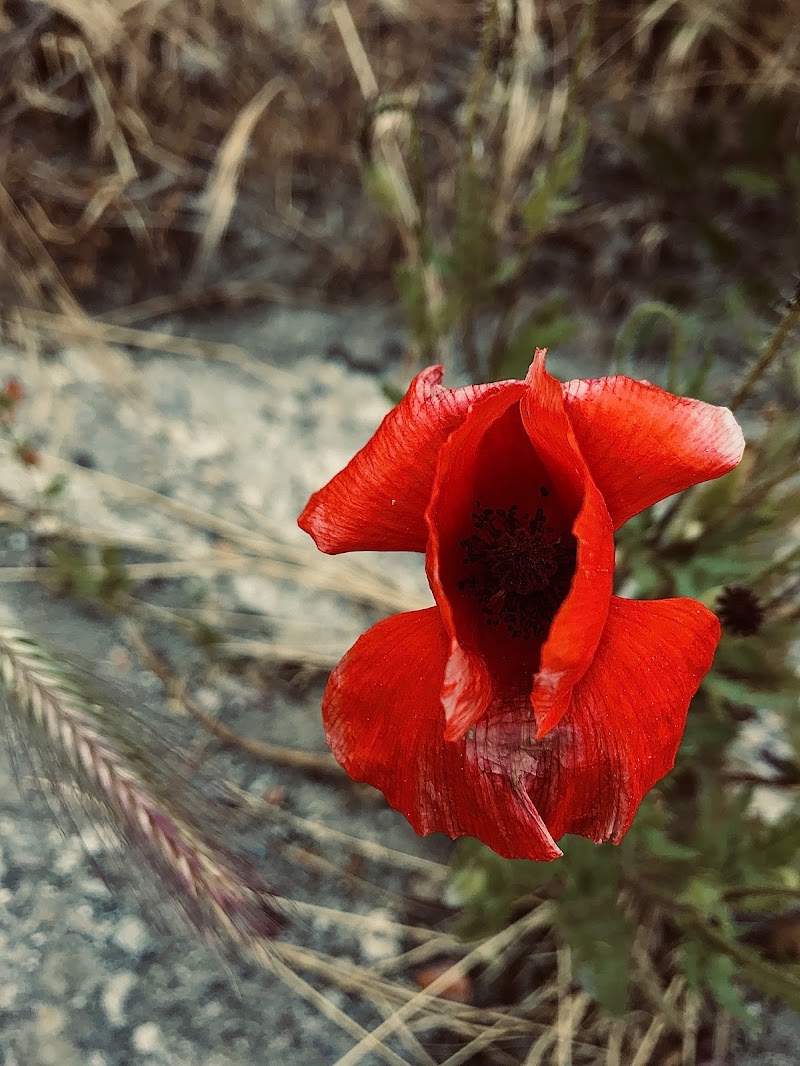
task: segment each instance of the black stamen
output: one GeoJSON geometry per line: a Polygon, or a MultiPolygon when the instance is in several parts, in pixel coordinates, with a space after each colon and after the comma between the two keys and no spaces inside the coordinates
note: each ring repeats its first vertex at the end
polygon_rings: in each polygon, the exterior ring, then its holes
{"type": "MultiPolygon", "coordinates": [[[[459,588],[471,590],[478,601],[486,624],[496,628],[503,624],[513,638],[528,639],[546,634],[557,610],[569,590],[576,563],[576,541],[571,533],[565,532],[558,536],[540,507],[532,517],[529,513],[520,514],[517,504],[507,508],[482,508],[479,500],[472,515],[475,533],[459,542],[465,550],[463,563],[469,574],[459,581],[459,588]]],[[[542,486],[540,492],[547,496],[547,490],[542,486]]]]}

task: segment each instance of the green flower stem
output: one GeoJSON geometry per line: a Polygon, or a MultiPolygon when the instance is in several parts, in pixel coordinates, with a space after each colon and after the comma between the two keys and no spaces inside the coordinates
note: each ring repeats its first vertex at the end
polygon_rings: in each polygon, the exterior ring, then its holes
{"type": "MultiPolygon", "coordinates": [[[[800,325],[800,299],[794,299],[789,305],[780,322],[745,379],[728,404],[730,411],[735,412],[749,395],[757,381],[772,364],[794,329],[800,325]]],[[[652,544],[658,545],[667,529],[670,526],[692,490],[688,490],[679,496],[667,509],[655,525],[652,534],[652,544]]],[[[770,490],[785,479],[792,471],[782,470],[780,474],[758,489],[762,492],[770,490]]]]}
{"type": "Polygon", "coordinates": [[[556,151],[552,154],[555,159],[563,148],[567,139],[570,121],[578,92],[585,76],[585,68],[596,19],[597,0],[586,0],[581,23],[580,34],[574,58],[569,70],[565,106],[563,110],[556,151]]]}
{"type": "MultiPolygon", "coordinates": [[[[557,175],[563,155],[566,151],[576,106],[577,95],[584,80],[590,46],[593,35],[598,4],[596,0],[586,0],[581,21],[580,34],[574,57],[569,69],[565,102],[561,117],[556,144],[548,159],[542,184],[544,188],[553,189],[557,183],[557,175]]],[[[492,376],[499,360],[502,356],[512,330],[517,301],[512,299],[504,305],[498,318],[488,360],[488,368],[492,376]]],[[[529,230],[520,242],[519,255],[526,265],[529,261],[539,235],[538,230],[529,230]]]]}
{"type": "Polygon", "coordinates": [[[642,327],[647,322],[661,318],[669,328],[671,335],[669,354],[668,389],[674,393],[678,388],[681,363],[686,342],[685,330],[681,317],[672,307],[659,301],[649,301],[636,307],[623,325],[614,348],[612,359],[613,373],[624,373],[628,365],[635,341],[642,327]]]}
{"type": "Polygon", "coordinates": [[[730,410],[735,412],[749,395],[757,381],[770,366],[783,347],[791,333],[800,323],[800,299],[793,299],[790,303],[779,324],[767,343],[764,349],[730,402],[729,406],[730,410]]]}

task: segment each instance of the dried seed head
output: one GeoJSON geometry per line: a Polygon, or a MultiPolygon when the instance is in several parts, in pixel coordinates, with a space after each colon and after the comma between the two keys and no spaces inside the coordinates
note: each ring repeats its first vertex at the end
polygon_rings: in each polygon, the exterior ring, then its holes
{"type": "Polygon", "coordinates": [[[717,601],[717,613],[724,631],[734,635],[745,636],[755,635],[760,629],[764,620],[764,610],[757,595],[748,586],[730,585],[724,588],[717,601]]]}

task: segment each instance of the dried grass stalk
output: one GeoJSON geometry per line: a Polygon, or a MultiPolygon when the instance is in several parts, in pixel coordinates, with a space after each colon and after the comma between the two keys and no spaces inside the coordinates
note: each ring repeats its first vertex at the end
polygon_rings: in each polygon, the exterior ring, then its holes
{"type": "Polygon", "coordinates": [[[8,719],[7,734],[17,738],[24,754],[51,785],[71,818],[77,793],[79,807],[101,812],[104,824],[142,860],[148,886],[154,882],[200,935],[222,947],[254,948],[276,934],[285,923],[285,912],[266,883],[250,864],[224,847],[210,830],[204,828],[214,817],[210,799],[181,773],[181,754],[167,749],[159,756],[147,747],[142,723],[127,720],[124,714],[85,697],[74,678],[24,633],[0,629],[0,698],[8,719]]]}
{"type": "MultiPolygon", "coordinates": [[[[328,247],[319,258],[320,278],[327,278],[332,257],[374,273],[388,263],[384,228],[364,217],[355,147],[377,92],[415,100],[421,128],[437,130],[430,158],[432,213],[445,219],[453,205],[452,161],[458,154],[459,112],[436,103],[444,85],[449,99],[461,102],[487,4],[448,0],[352,0],[310,5],[279,0],[48,0],[43,4],[3,5],[3,37],[0,43],[0,141],[11,147],[0,158],[0,180],[18,216],[0,209],[0,241],[8,250],[7,280],[34,305],[65,311],[60,275],[70,293],[93,293],[102,283],[104,299],[125,302],[151,294],[150,283],[177,290],[194,263],[193,283],[207,271],[226,233],[253,231],[271,211],[295,234],[306,210],[319,217],[319,203],[334,194],[337,205],[317,234],[328,247]],[[277,99],[267,87],[279,79],[286,89],[277,99]]],[[[777,102],[776,137],[793,138],[800,80],[800,57],[796,46],[797,0],[776,0],[768,5],[720,1],[619,0],[598,6],[597,28],[588,64],[587,94],[615,124],[642,130],[659,123],[675,132],[702,112],[730,116],[748,100],[763,99],[777,102]]],[[[500,4],[516,37],[503,43],[511,77],[501,76],[501,55],[480,106],[486,130],[506,111],[499,164],[504,203],[529,183],[532,165],[556,127],[583,0],[522,0],[500,4]]],[[[404,229],[414,229],[419,214],[390,133],[380,132],[381,155],[388,159],[404,229]]],[[[721,125],[723,139],[736,136],[737,122],[721,125]]]]}

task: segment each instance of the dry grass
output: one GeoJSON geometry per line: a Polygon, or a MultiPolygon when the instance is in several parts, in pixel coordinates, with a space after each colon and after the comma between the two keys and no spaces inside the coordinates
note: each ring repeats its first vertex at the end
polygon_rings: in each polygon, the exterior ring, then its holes
{"type": "MultiPolygon", "coordinates": [[[[484,4],[450,0],[394,0],[315,3],[244,0],[51,0],[39,5],[7,3],[0,7],[4,80],[0,92],[0,239],[10,259],[5,283],[26,306],[75,314],[77,301],[123,304],[152,294],[154,282],[163,290],[201,292],[213,272],[222,241],[252,230],[314,250],[316,284],[384,272],[393,241],[358,195],[358,145],[374,98],[395,95],[417,110],[428,153],[432,185],[444,211],[452,202],[458,126],[484,4]]],[[[747,99],[767,98],[784,102],[787,134],[793,134],[800,76],[799,0],[772,0],[756,5],[737,0],[616,0],[600,5],[588,67],[597,116],[619,129],[666,124],[675,132],[688,117],[709,110],[730,115],[747,99]]],[[[506,15],[480,111],[488,136],[499,138],[500,204],[510,204],[537,151],[556,137],[565,101],[567,69],[582,5],[576,0],[521,0],[499,5],[506,15]]],[[[405,210],[411,224],[416,206],[405,188],[405,210]]]]}

